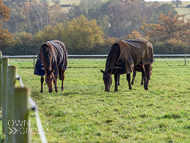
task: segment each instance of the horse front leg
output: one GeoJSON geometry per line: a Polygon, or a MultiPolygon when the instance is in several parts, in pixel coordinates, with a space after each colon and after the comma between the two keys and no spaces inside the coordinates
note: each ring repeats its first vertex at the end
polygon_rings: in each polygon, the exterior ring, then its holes
{"type": "Polygon", "coordinates": [[[114,73],[115,86],[115,87],[114,91],[118,91],[118,82],[119,78],[118,80],[118,74],[114,73]]]}
{"type": "Polygon", "coordinates": [[[43,93],[43,87],[44,77],[41,77],[41,93],[43,93]]]}
{"type": "Polygon", "coordinates": [[[145,65],[145,69],[147,76],[147,85],[148,87],[149,83],[151,72],[151,65],[149,64],[150,65],[145,65]]]}
{"type": "Polygon", "coordinates": [[[132,87],[130,81],[130,77],[131,79],[130,74],[127,74],[127,79],[130,91],[131,89],[132,91],[132,87]]]}
{"type": "Polygon", "coordinates": [[[133,78],[131,84],[133,85],[134,84],[134,80],[136,76],[136,70],[134,70],[133,73],[133,78]]]}
{"type": "Polygon", "coordinates": [[[121,75],[117,74],[117,80],[118,80],[117,84],[120,85],[120,76],[121,75]]]}
{"type": "Polygon", "coordinates": [[[55,90],[57,94],[58,91],[57,80],[57,76],[55,76],[54,80],[55,90]]]}

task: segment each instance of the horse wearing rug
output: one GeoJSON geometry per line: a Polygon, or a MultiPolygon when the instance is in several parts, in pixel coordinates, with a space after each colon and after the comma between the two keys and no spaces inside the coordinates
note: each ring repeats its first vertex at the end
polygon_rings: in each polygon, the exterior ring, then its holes
{"type": "Polygon", "coordinates": [[[127,80],[129,85],[129,89],[132,89],[130,81],[130,73],[133,72],[134,68],[139,65],[142,65],[142,72],[144,79],[144,89],[148,91],[148,84],[150,77],[150,69],[151,65],[154,61],[153,54],[153,47],[151,43],[148,40],[144,39],[136,39],[134,40],[122,40],[112,45],[111,49],[110,49],[106,62],[105,71],[101,70],[103,74],[103,78],[105,87],[105,91],[110,91],[110,87],[112,83],[112,80],[111,75],[114,74],[115,84],[115,91],[118,91],[119,77],[119,75],[123,74],[127,74],[127,80]]]}
{"type": "Polygon", "coordinates": [[[40,49],[36,63],[35,67],[34,74],[35,75],[41,76],[41,92],[43,92],[43,88],[44,76],[45,74],[45,81],[47,84],[49,91],[49,93],[53,92],[53,82],[54,82],[56,94],[58,91],[57,82],[57,78],[59,74],[59,79],[62,80],[62,84],[61,88],[62,92],[64,90],[63,85],[64,80],[65,76],[65,71],[67,68],[68,53],[66,45],[60,41],[56,40],[52,40],[54,41],[49,41],[45,43],[43,43],[40,49]]]}

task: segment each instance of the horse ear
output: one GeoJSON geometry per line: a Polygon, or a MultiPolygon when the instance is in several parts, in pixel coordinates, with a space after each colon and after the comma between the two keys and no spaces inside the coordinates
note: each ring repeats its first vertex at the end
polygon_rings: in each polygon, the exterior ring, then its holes
{"type": "Polygon", "coordinates": [[[42,46],[41,47],[45,46],[44,45],[48,46],[47,43],[42,43],[42,46]]]}
{"type": "Polygon", "coordinates": [[[105,72],[103,70],[99,70],[103,73],[105,72]]]}

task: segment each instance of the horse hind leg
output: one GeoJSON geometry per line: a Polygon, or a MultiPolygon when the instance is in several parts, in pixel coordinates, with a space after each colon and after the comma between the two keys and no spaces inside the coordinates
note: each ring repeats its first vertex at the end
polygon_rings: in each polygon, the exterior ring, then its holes
{"type": "Polygon", "coordinates": [[[115,83],[115,87],[114,91],[118,91],[118,82],[119,78],[118,80],[118,74],[115,73],[114,76],[115,83]]]}
{"type": "Polygon", "coordinates": [[[63,87],[65,76],[65,70],[59,70],[60,75],[59,73],[59,79],[62,80],[61,91],[64,91],[64,87],[63,87]]]}
{"type": "Polygon", "coordinates": [[[131,82],[132,86],[134,84],[134,80],[136,76],[136,70],[134,70],[133,73],[133,77],[131,82]]]}
{"type": "Polygon", "coordinates": [[[41,77],[41,93],[43,93],[43,87],[44,77],[41,77]]]}
{"type": "Polygon", "coordinates": [[[130,77],[131,79],[130,74],[127,74],[127,79],[130,91],[131,89],[132,91],[132,87],[130,81],[130,77]]]}

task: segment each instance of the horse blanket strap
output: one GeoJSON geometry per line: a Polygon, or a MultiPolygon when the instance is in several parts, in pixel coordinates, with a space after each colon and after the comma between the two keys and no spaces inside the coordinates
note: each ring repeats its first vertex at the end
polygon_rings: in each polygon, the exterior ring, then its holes
{"type": "MultiPolygon", "coordinates": [[[[59,74],[59,70],[66,70],[67,68],[67,63],[68,55],[67,48],[64,43],[60,42],[62,41],[55,40],[53,41],[48,41],[47,44],[48,44],[52,47],[53,51],[52,66],[53,71],[54,69],[54,75],[58,76],[59,74]]],[[[42,63],[39,57],[39,54],[38,56],[35,67],[34,71],[34,75],[44,76],[45,75],[45,71],[42,63]]]]}
{"type": "Polygon", "coordinates": [[[153,51],[153,47],[151,43],[148,40],[144,39],[137,39],[133,40],[122,40],[116,43],[119,44],[120,50],[120,55],[118,60],[116,64],[117,67],[116,72],[118,74],[129,74],[132,72],[133,72],[135,66],[140,65],[144,65],[151,64],[154,62],[153,51]]]}

